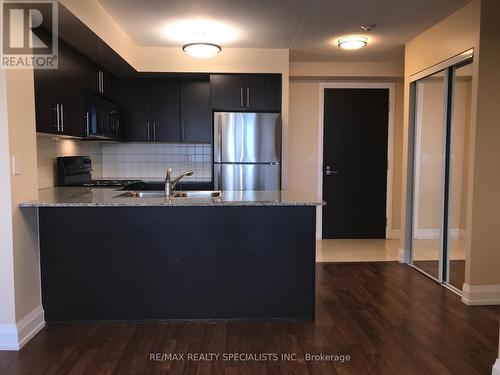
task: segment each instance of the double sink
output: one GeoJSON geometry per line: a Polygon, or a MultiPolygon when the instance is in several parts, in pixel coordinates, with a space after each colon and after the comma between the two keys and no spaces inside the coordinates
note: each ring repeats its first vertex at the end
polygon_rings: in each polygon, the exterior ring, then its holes
{"type": "MultiPolygon", "coordinates": [[[[114,197],[115,198],[165,198],[164,183],[156,182],[139,182],[128,185],[122,190],[127,190],[127,191],[114,197]]],[[[222,191],[204,190],[188,190],[189,184],[179,184],[182,190],[173,192],[170,198],[180,198],[205,199],[218,198],[222,196],[222,191]]],[[[210,188],[210,184],[205,184],[197,184],[197,187],[206,188],[210,188]]]]}
{"type": "MultiPolygon", "coordinates": [[[[190,198],[194,199],[213,198],[221,197],[222,193],[221,191],[174,191],[171,196],[171,198],[190,198]]],[[[116,196],[115,198],[152,198],[165,197],[165,191],[129,191],[116,196]]]]}

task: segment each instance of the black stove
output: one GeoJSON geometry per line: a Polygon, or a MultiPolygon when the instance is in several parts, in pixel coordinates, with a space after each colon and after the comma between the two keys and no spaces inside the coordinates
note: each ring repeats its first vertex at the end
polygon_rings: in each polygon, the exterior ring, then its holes
{"type": "Polygon", "coordinates": [[[86,156],[68,156],[64,157],[58,157],[57,160],[58,186],[91,187],[123,187],[130,184],[141,182],[140,180],[100,179],[94,181],[91,177],[92,165],[90,157],[86,156]]]}

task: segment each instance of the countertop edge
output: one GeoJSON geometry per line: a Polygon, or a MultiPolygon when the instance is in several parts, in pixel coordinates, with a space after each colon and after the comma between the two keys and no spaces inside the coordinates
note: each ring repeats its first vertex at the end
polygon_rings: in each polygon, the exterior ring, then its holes
{"type": "Polygon", "coordinates": [[[273,207],[286,206],[322,206],[327,204],[324,202],[247,202],[227,202],[220,202],[222,203],[210,202],[177,202],[173,203],[151,202],[109,203],[105,202],[101,203],[72,203],[56,202],[52,203],[44,202],[23,202],[18,205],[19,208],[39,208],[88,207],[224,207],[247,206],[269,206],[273,207]]]}

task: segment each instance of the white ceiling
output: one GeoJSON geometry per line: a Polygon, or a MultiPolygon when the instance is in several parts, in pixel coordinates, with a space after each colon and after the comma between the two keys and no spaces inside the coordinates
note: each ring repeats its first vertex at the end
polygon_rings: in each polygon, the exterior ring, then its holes
{"type": "MultiPolygon", "coordinates": [[[[194,38],[183,40],[172,38],[169,27],[185,20],[209,20],[217,22],[224,26],[217,35],[210,35],[205,38],[224,47],[253,48],[291,48],[291,60],[298,61],[393,61],[402,57],[404,43],[466,4],[471,0],[142,0],[99,0],[102,5],[138,45],[149,46],[179,47],[194,38]],[[369,37],[369,45],[361,50],[353,51],[345,51],[335,46],[338,37],[348,34],[361,34],[369,37]],[[367,34],[360,29],[361,24],[377,23],[377,27],[367,34]]],[[[188,32],[194,28],[188,24],[188,32]]]]}

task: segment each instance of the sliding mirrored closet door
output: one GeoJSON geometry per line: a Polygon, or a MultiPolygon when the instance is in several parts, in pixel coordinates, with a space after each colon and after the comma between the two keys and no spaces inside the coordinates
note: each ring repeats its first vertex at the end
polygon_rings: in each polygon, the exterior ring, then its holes
{"type": "Polygon", "coordinates": [[[465,277],[465,255],[467,207],[468,180],[469,174],[469,142],[471,113],[472,65],[470,62],[452,69],[453,77],[451,119],[450,135],[449,180],[449,194],[448,215],[449,219],[446,273],[445,282],[458,289],[462,289],[465,277]]]}
{"type": "Polygon", "coordinates": [[[446,100],[447,92],[445,70],[416,81],[415,140],[414,173],[414,198],[413,221],[412,256],[413,265],[434,278],[440,279],[442,270],[441,253],[443,238],[443,203],[445,187],[444,180],[445,167],[444,160],[446,133],[446,100]]]}
{"type": "Polygon", "coordinates": [[[412,186],[413,197],[411,239],[411,264],[425,274],[457,291],[461,291],[463,285],[465,272],[465,247],[467,207],[467,193],[470,120],[470,107],[472,72],[472,54],[446,66],[412,82],[414,117],[412,122],[413,130],[413,163],[412,186]]]}

